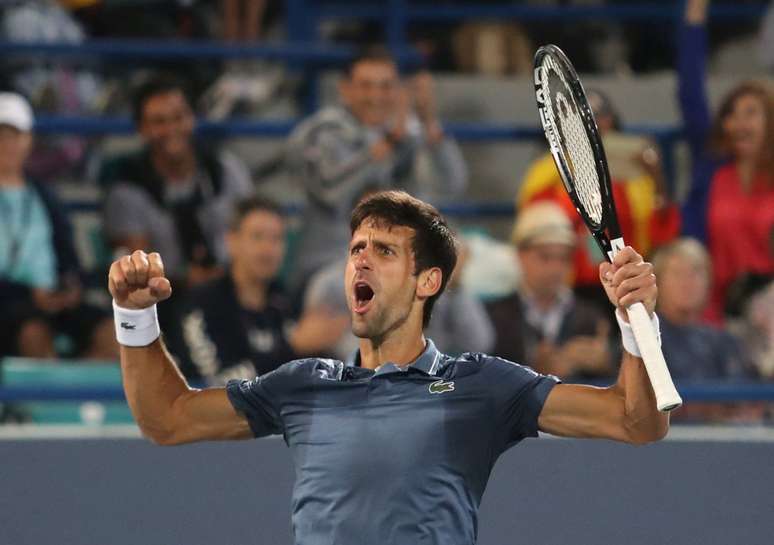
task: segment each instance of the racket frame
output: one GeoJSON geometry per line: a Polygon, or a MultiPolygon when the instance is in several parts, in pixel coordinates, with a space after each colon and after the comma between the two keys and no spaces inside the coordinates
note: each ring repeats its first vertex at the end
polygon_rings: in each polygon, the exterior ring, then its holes
{"type": "MultiPolygon", "coordinates": [[[[585,91],[571,62],[559,47],[549,44],[539,48],[535,56],[534,81],[540,120],[556,165],[564,185],[576,209],[608,261],[612,261],[615,254],[625,246],[617,216],[608,166],[598,127],[586,97],[585,91]],[[558,125],[553,121],[554,113],[550,108],[550,97],[546,96],[547,89],[543,89],[543,62],[547,56],[551,62],[560,63],[560,76],[573,95],[574,103],[578,108],[584,130],[592,149],[601,198],[602,217],[598,224],[587,212],[576,190],[573,174],[562,152],[562,137],[558,132],[558,125]],[[565,78],[565,74],[569,76],[569,81],[565,78]]],[[[642,303],[636,303],[626,309],[632,329],[656,398],[657,407],[660,411],[668,412],[682,405],[682,400],[675,388],[657,338],[646,309],[642,303]]]]}
{"type": "Polygon", "coordinates": [[[617,216],[611,182],[605,153],[595,118],[586,98],[585,91],[572,64],[562,50],[553,44],[549,44],[538,49],[535,57],[534,80],[535,90],[541,124],[548,140],[551,152],[566,190],[577,212],[585,223],[605,258],[610,262],[617,251],[624,247],[619,221],[617,216]],[[562,151],[562,136],[557,132],[558,125],[553,121],[554,113],[550,108],[550,99],[546,100],[546,92],[543,88],[543,60],[547,56],[554,62],[559,62],[562,70],[569,74],[570,78],[565,82],[573,95],[574,104],[578,106],[585,133],[592,148],[601,197],[602,217],[599,223],[588,215],[576,190],[572,172],[562,151]]]}

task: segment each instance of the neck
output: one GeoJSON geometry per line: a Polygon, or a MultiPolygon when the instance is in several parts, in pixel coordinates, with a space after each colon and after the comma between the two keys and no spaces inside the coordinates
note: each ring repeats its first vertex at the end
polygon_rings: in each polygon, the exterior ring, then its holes
{"type": "Polygon", "coordinates": [[[25,180],[23,174],[16,172],[7,172],[9,173],[0,172],[0,187],[20,187],[25,185],[25,180]]]}
{"type": "Polygon", "coordinates": [[[190,178],[194,173],[196,169],[196,159],[193,152],[186,153],[179,156],[170,156],[157,152],[152,152],[152,162],[155,168],[164,180],[178,181],[190,178]]]}
{"type": "Polygon", "coordinates": [[[426,347],[426,342],[421,329],[413,335],[401,335],[397,331],[390,334],[383,340],[367,339],[361,339],[359,344],[361,367],[373,370],[384,364],[389,362],[400,366],[404,366],[414,361],[422,354],[426,347]]]}
{"type": "Polygon", "coordinates": [[[754,159],[746,158],[745,159],[741,159],[736,162],[736,167],[737,173],[742,183],[743,188],[749,189],[755,176],[757,168],[757,163],[754,159]]]}
{"type": "Polygon", "coordinates": [[[548,292],[541,293],[530,288],[526,282],[524,282],[522,290],[522,294],[528,298],[543,311],[548,310],[557,303],[559,299],[558,292],[546,293],[548,292]]]}
{"type": "Polygon", "coordinates": [[[268,289],[268,284],[263,281],[257,281],[251,278],[237,267],[232,267],[231,274],[235,286],[238,302],[243,308],[254,311],[260,311],[264,309],[266,304],[268,289]]]}

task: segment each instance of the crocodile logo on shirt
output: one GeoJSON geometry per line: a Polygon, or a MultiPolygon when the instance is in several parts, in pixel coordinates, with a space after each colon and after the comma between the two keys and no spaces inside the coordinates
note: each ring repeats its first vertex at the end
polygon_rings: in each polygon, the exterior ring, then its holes
{"type": "Polygon", "coordinates": [[[429,392],[432,394],[440,394],[452,391],[456,388],[453,381],[449,382],[444,382],[443,380],[439,380],[429,385],[429,392]]]}

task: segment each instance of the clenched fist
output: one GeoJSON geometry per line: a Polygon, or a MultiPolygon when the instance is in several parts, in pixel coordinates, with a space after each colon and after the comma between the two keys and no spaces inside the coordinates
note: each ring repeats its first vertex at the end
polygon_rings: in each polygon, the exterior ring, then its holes
{"type": "Polygon", "coordinates": [[[161,257],[157,252],[147,254],[143,251],[137,250],[130,255],[124,256],[112,263],[109,273],[109,291],[118,306],[127,309],[144,309],[170,297],[172,292],[170,281],[164,276],[164,269],[161,257]]]}
{"type": "MultiPolygon", "coordinates": [[[[608,297],[613,305],[622,310],[638,302],[642,302],[649,314],[653,313],[656,305],[657,293],[656,278],[653,272],[653,266],[647,262],[632,248],[628,246],[618,252],[613,259],[612,263],[603,262],[600,266],[600,279],[608,297]]],[[[628,321],[624,311],[621,315],[623,319],[628,321]]]]}

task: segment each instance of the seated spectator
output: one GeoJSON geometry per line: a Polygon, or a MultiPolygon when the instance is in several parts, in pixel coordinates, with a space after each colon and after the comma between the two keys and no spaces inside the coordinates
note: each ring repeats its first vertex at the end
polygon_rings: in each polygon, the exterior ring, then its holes
{"type": "Polygon", "coordinates": [[[770,277],[749,276],[739,280],[732,289],[737,292],[738,298],[736,312],[734,318],[729,321],[729,328],[742,342],[752,359],[758,374],[763,378],[770,380],[774,379],[774,278],[770,277]]]}
{"type": "Polygon", "coordinates": [[[188,378],[203,380],[211,384],[223,384],[230,378],[248,378],[269,372],[285,362],[302,356],[326,351],[348,325],[349,320],[335,317],[325,309],[306,313],[295,326],[288,300],[275,280],[285,254],[285,222],[279,208],[269,201],[255,196],[238,202],[225,241],[231,264],[226,275],[193,288],[187,296],[180,330],[167,339],[170,351],[175,356],[182,371],[188,378]]]}
{"type": "Polygon", "coordinates": [[[111,245],[125,253],[140,249],[160,252],[164,257],[167,274],[177,282],[176,286],[194,285],[220,274],[227,255],[224,241],[230,212],[236,200],[251,193],[252,185],[247,169],[236,157],[226,152],[217,150],[194,139],[195,117],[182,83],[165,77],[155,77],[138,88],[134,102],[134,118],[143,143],[139,150],[105,161],[98,178],[106,191],[103,210],[104,229],[111,245]]]}
{"type": "Polygon", "coordinates": [[[568,282],[572,271],[573,257],[577,242],[577,236],[570,221],[562,208],[551,202],[538,202],[520,211],[512,233],[512,241],[516,248],[522,277],[516,292],[510,296],[490,302],[487,307],[496,331],[496,339],[493,354],[517,362],[530,362],[537,371],[556,375],[564,379],[587,379],[611,376],[613,371],[609,334],[610,327],[608,318],[593,305],[575,298],[568,282]]]}
{"type": "MultiPolygon", "coordinates": [[[[464,268],[468,251],[464,246],[458,256],[457,264],[443,296],[438,299],[433,307],[432,318],[425,330],[425,336],[433,341],[437,348],[445,354],[458,355],[464,351],[479,352],[489,352],[494,344],[494,330],[487,313],[481,301],[461,284],[461,272],[464,268]]],[[[310,280],[304,301],[304,308],[316,313],[327,309],[349,322],[350,313],[347,305],[344,285],[341,279],[346,264],[345,260],[336,262],[322,269],[310,280]]],[[[358,347],[358,340],[348,327],[337,340],[332,354],[343,361],[350,360],[358,347]]]]}
{"type": "Polygon", "coordinates": [[[78,261],[73,244],[70,224],[62,205],[49,189],[25,176],[24,167],[32,146],[33,113],[25,99],[14,93],[0,93],[0,297],[2,312],[0,316],[0,356],[9,355],[43,358],[68,355],[114,360],[118,355],[117,345],[113,339],[112,319],[108,313],[86,306],[82,303],[78,261]],[[70,346],[54,346],[58,336],[69,342],[70,346]]]}
{"type": "MultiPolygon", "coordinates": [[[[709,325],[701,319],[709,299],[712,267],[710,258],[705,248],[696,239],[682,238],[660,249],[653,257],[654,271],[657,277],[659,290],[658,314],[660,319],[662,350],[672,376],[678,384],[682,380],[749,380],[757,378],[757,372],[747,350],[728,332],[709,325]]],[[[685,420],[712,421],[761,421],[766,407],[758,403],[735,404],[705,403],[690,403],[680,409],[676,417],[685,420]]]]}
{"type": "Polygon", "coordinates": [[[653,257],[654,271],[658,279],[659,295],[658,313],[661,325],[662,350],[674,379],[736,379],[751,378],[755,376],[750,360],[740,345],[728,332],[713,327],[702,321],[702,314],[708,302],[712,273],[711,259],[701,243],[693,239],[681,238],[660,249],[653,257]]]}
{"type": "Polygon", "coordinates": [[[455,141],[446,135],[437,118],[432,78],[426,73],[420,74],[413,85],[404,87],[400,79],[396,62],[390,54],[381,49],[372,49],[355,59],[338,86],[342,105],[325,108],[300,124],[293,132],[288,142],[288,163],[293,175],[305,189],[308,202],[304,212],[302,231],[296,256],[292,286],[299,293],[312,274],[344,254],[349,240],[348,217],[355,203],[368,189],[402,188],[422,198],[433,200],[433,195],[457,196],[463,192],[467,178],[466,167],[455,141]],[[419,152],[426,153],[441,187],[436,192],[416,176],[415,165],[419,152]]]}
{"type": "Polygon", "coordinates": [[[774,274],[774,257],[768,250],[769,236],[774,226],[774,93],[770,85],[763,82],[745,81],[733,88],[722,101],[715,119],[711,120],[704,84],[706,75],[707,41],[707,0],[691,0],[686,4],[685,20],[680,30],[678,59],[679,99],[692,158],[691,187],[683,209],[684,233],[707,244],[713,264],[712,291],[706,317],[716,323],[722,323],[727,289],[738,278],[748,273],[767,275],[774,274]]]}
{"type": "MultiPolygon", "coordinates": [[[[653,143],[646,138],[622,133],[619,115],[606,95],[598,90],[589,89],[588,98],[602,136],[613,185],[613,192],[620,224],[625,240],[645,256],[655,248],[678,235],[680,221],[678,209],[670,200],[665,184],[659,155],[653,143]]],[[[550,200],[560,204],[572,222],[578,235],[588,241],[575,248],[573,282],[577,294],[598,302],[606,311],[608,303],[598,279],[598,266],[604,258],[592,239],[565,190],[550,154],[546,153],[531,165],[520,185],[516,201],[517,210],[535,201],[550,200]]]]}

